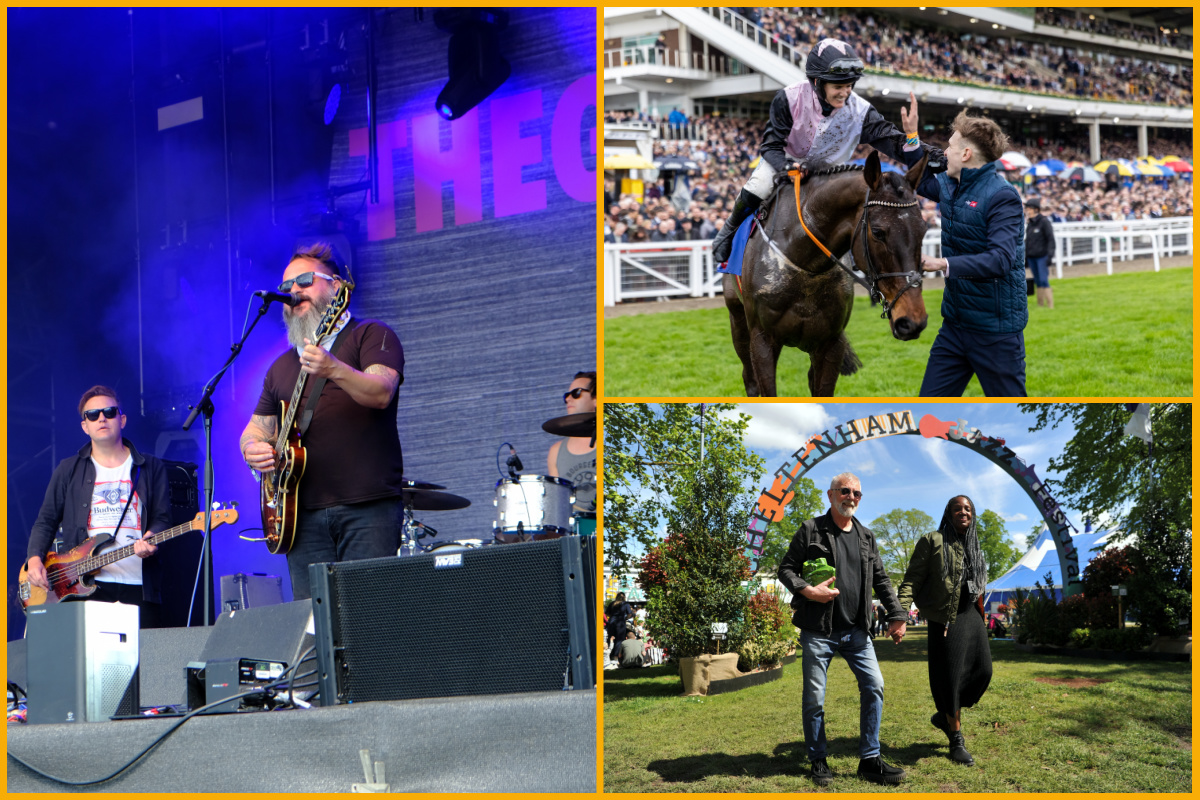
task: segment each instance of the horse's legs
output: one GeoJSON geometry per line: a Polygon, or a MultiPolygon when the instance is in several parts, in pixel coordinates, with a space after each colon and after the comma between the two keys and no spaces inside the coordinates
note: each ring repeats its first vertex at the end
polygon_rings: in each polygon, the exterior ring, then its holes
{"type": "Polygon", "coordinates": [[[768,397],[777,397],[776,374],[777,363],[781,350],[781,346],[760,328],[751,328],[750,333],[750,356],[760,395],[768,397]]]}
{"type": "Polygon", "coordinates": [[[743,365],[742,376],[747,397],[759,396],[759,385],[755,379],[750,353],[750,335],[743,306],[729,307],[730,322],[733,345],[743,365]]]}
{"type": "Polygon", "coordinates": [[[826,346],[810,353],[809,386],[812,397],[834,397],[834,392],[845,353],[847,342],[844,336],[839,336],[826,346]]]}

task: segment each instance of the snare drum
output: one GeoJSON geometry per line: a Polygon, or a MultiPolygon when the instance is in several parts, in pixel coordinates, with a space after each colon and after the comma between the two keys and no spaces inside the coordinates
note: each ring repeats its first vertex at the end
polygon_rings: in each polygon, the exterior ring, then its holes
{"type": "Polygon", "coordinates": [[[596,516],[595,512],[585,512],[575,511],[573,517],[573,528],[575,535],[585,536],[594,535],[596,531],[596,516]]]}
{"type": "Polygon", "coordinates": [[[522,475],[515,479],[504,479],[497,483],[494,504],[497,510],[493,526],[496,541],[503,543],[557,538],[571,533],[571,517],[574,500],[573,484],[561,478],[538,475],[522,475]]]}
{"type": "Polygon", "coordinates": [[[465,539],[463,540],[454,540],[437,542],[428,547],[424,552],[436,552],[440,554],[451,552],[459,552],[486,546],[493,543],[480,539],[465,539]]]}

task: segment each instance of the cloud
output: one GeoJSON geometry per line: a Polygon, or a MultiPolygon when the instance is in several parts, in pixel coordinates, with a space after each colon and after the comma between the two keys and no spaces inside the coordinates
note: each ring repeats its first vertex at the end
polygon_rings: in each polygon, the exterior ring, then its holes
{"type": "Polygon", "coordinates": [[[745,445],[754,450],[767,453],[793,452],[811,435],[821,432],[835,422],[821,404],[805,403],[783,404],[747,404],[739,404],[738,409],[752,417],[744,438],[745,445]]]}
{"type": "Polygon", "coordinates": [[[1029,518],[1026,514],[1022,513],[1016,513],[1002,518],[1007,522],[1020,522],[1028,520],[1029,518]]]}

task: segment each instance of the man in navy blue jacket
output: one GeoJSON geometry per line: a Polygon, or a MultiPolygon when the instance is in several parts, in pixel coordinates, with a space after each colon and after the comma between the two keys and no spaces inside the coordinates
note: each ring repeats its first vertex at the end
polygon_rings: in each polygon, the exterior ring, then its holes
{"type": "Polygon", "coordinates": [[[972,375],[976,375],[986,396],[1026,397],[1024,331],[1029,317],[1025,278],[1024,225],[1021,198],[1015,189],[997,173],[997,161],[1008,145],[1007,137],[995,122],[983,117],[967,117],[965,110],[954,119],[949,146],[944,153],[945,171],[936,173],[928,167],[916,192],[939,203],[942,225],[942,258],[922,256],[922,267],[927,271],[943,270],[946,278],[941,309],[943,324],[934,340],[919,396],[961,396],[972,375]]]}

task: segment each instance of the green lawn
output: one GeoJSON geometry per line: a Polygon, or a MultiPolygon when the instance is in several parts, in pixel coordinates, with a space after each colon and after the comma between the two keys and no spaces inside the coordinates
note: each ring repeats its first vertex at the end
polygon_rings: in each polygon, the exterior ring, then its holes
{"type": "MultiPolygon", "coordinates": [[[[1007,641],[992,643],[995,676],[980,704],[963,712],[964,734],[977,765],[965,768],[948,760],[946,736],[928,723],[934,709],[928,686],[924,627],[916,627],[899,647],[882,638],[875,643],[886,685],[881,739],[884,759],[908,771],[903,785],[887,788],[856,779],[859,711],[857,686],[844,660],[836,658],[830,667],[826,703],[829,762],[836,776],[829,792],[907,791],[912,792],[1188,792],[1191,788],[1191,669],[1188,663],[1119,662],[1021,654],[1007,641]],[[1044,682],[1087,678],[1088,686],[1044,682]]],[[[807,773],[801,718],[802,674],[800,660],[785,667],[781,681],[712,697],[683,698],[680,680],[671,666],[604,672],[604,791],[609,792],[788,792],[816,790],[807,773]]]]}
{"type": "MultiPolygon", "coordinates": [[[[1054,282],[1055,310],[1040,308],[1030,297],[1030,322],[1025,332],[1027,355],[1027,390],[1032,397],[1183,397],[1192,395],[1192,269],[1178,268],[1153,272],[1073,278],[1054,282]]],[[[673,396],[744,397],[740,362],[732,347],[727,310],[722,308],[616,317],[605,320],[604,345],[605,394],[608,398],[673,396]]],[[[857,298],[847,334],[864,365],[856,375],[839,379],[836,395],[852,397],[914,396],[918,392],[930,349],[940,324],[941,291],[924,292],[930,324],[917,341],[898,342],[866,298],[857,298]]],[[[779,396],[807,397],[808,355],[786,347],[778,363],[779,396]]],[[[964,396],[983,396],[977,380],[973,378],[964,396]]]]}

